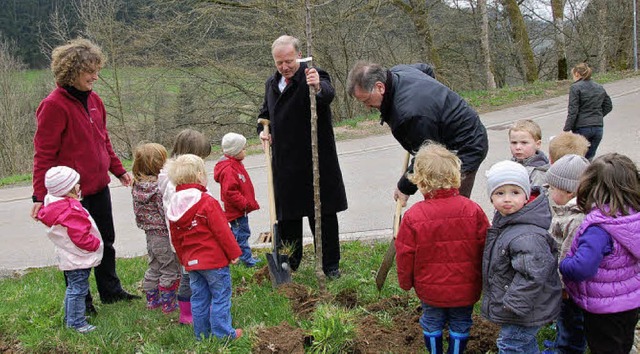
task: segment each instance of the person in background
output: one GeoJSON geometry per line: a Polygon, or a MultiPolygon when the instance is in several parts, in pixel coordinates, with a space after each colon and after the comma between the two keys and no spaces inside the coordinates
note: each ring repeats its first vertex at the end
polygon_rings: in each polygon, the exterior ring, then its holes
{"type": "MultiPolygon", "coordinates": [[[[107,128],[107,115],[105,107],[101,99],[93,90],[93,83],[98,80],[98,75],[105,62],[101,49],[93,43],[85,39],[76,39],[53,49],[51,68],[55,77],[56,87],[40,104],[36,111],[37,127],[34,138],[33,189],[33,206],[30,215],[37,220],[38,211],[42,205],[46,192],[44,177],[47,170],[54,166],[68,166],[73,168],[83,177],[83,194],[81,202],[95,221],[104,243],[103,259],[94,271],[98,291],[103,304],[108,304],[123,300],[141,299],[141,297],[124,291],[116,271],[115,234],[109,185],[110,180],[109,172],[116,176],[125,187],[131,184],[131,177],[124,168],[112,147],[107,128]]],[[[86,308],[89,313],[96,313],[90,291],[86,298],[86,308]]]]}
{"type": "Polygon", "coordinates": [[[203,160],[196,155],[186,154],[168,161],[166,168],[169,178],[176,187],[176,192],[172,197],[166,214],[170,224],[172,242],[180,261],[189,272],[190,286],[193,293],[191,299],[194,333],[198,341],[212,337],[237,339],[242,336],[243,330],[232,328],[231,307],[232,284],[229,263],[236,264],[242,253],[230,229],[220,205],[207,191],[207,177],[203,160]]]}
{"type": "Polygon", "coordinates": [[[492,224],[488,231],[483,256],[483,285],[481,311],[484,317],[501,326],[497,342],[499,353],[539,353],[536,336],[541,326],[555,320],[560,311],[561,287],[558,271],[558,252],[556,242],[548,232],[551,222],[551,214],[548,199],[541,187],[531,187],[527,170],[523,165],[513,161],[502,161],[493,165],[487,173],[487,187],[491,202],[496,210],[492,224]]]}
{"type": "MultiPolygon", "coordinates": [[[[584,156],[570,154],[562,157],[551,165],[546,175],[546,180],[548,187],[549,197],[553,202],[552,208],[553,214],[550,231],[560,249],[559,261],[564,259],[573,241],[575,233],[584,218],[584,214],[577,206],[576,195],[580,178],[590,163],[584,156]]],[[[584,333],[584,323],[582,311],[569,296],[563,288],[561,310],[556,323],[557,332],[555,342],[549,346],[561,353],[584,353],[586,349],[586,341],[584,333]]]]}
{"type": "MultiPolygon", "coordinates": [[[[185,154],[193,154],[200,157],[204,160],[211,154],[211,145],[203,133],[190,129],[184,129],[177,134],[175,138],[171,156],[173,158],[185,154]]],[[[182,264],[181,271],[181,276],[177,296],[180,313],[179,319],[179,323],[184,324],[192,324],[191,301],[192,292],[190,286],[189,274],[182,264]]],[[[169,180],[166,169],[163,167],[158,176],[158,187],[162,195],[163,205],[165,216],[172,197],[175,193],[176,189],[174,184],[169,180]]],[[[167,225],[170,223],[167,218],[167,225]]]]}
{"type": "Polygon", "coordinates": [[[348,208],[344,184],[338,159],[332,123],[332,115],[330,105],[334,98],[335,92],[328,73],[318,68],[308,68],[305,63],[300,63],[296,60],[302,57],[299,40],[293,36],[283,35],[275,40],[272,45],[272,54],[277,71],[265,82],[265,96],[258,117],[270,120],[270,135],[265,134],[262,124],[258,124],[258,131],[264,143],[271,142],[274,189],[277,220],[282,242],[293,247],[293,251],[289,258],[291,270],[295,271],[299,267],[303,253],[302,218],[307,216],[311,230],[315,235],[315,211],[312,164],[310,86],[316,90],[317,126],[320,184],[322,245],[323,253],[323,271],[329,279],[340,277],[339,263],[340,259],[339,227],[337,213],[348,208]]]}
{"type": "Polygon", "coordinates": [[[47,234],[54,244],[59,267],[64,272],[67,284],[64,302],[65,323],[68,328],[72,328],[81,333],[87,333],[95,330],[96,326],[89,324],[85,315],[85,298],[89,290],[89,283],[88,279],[92,268],[100,264],[103,253],[103,243],[96,225],[89,213],[78,200],[81,194],[79,184],[80,176],[74,169],[64,166],[56,166],[48,170],[45,175],[45,185],[48,192],[44,199],[44,205],[38,212],[38,218],[48,227],[47,234]]]}
{"type": "Polygon", "coordinates": [[[259,205],[255,198],[255,194],[252,182],[242,162],[246,155],[246,137],[236,133],[228,133],[223,136],[222,145],[223,155],[214,167],[214,180],[221,184],[220,197],[224,205],[225,214],[242,252],[240,259],[247,267],[254,267],[260,260],[253,257],[249,241],[251,234],[248,217],[248,213],[259,209],[259,205]]]}
{"type": "Polygon", "coordinates": [[[611,112],[613,108],[611,99],[604,88],[599,84],[591,80],[592,70],[587,63],[581,63],[573,67],[571,71],[574,82],[570,88],[567,118],[563,130],[570,131],[584,136],[590,143],[589,149],[586,155],[587,159],[591,160],[594,156],[603,136],[604,117],[611,112]]]}
{"type": "Polygon", "coordinates": [[[532,120],[517,120],[509,129],[508,134],[510,145],[510,149],[512,156],[512,160],[521,164],[527,168],[532,186],[542,186],[544,183],[544,176],[550,165],[547,157],[541,149],[542,135],[540,126],[532,120]]]}
{"type": "Polygon", "coordinates": [[[416,294],[422,302],[423,314],[420,320],[427,349],[432,354],[443,354],[443,330],[447,322],[449,331],[448,352],[454,354],[463,353],[470,336],[473,306],[480,298],[482,286],[482,254],[489,222],[481,206],[459,194],[461,161],[443,146],[435,143],[423,145],[415,156],[413,173],[408,176],[424,196],[424,200],[413,205],[403,216],[400,228],[395,242],[398,279],[400,287],[407,291],[415,287],[416,294]]]}
{"type": "Polygon", "coordinates": [[[589,349],[593,353],[630,353],[634,340],[634,332],[638,319],[640,303],[640,241],[638,230],[640,230],[640,173],[635,163],[625,155],[611,153],[600,156],[593,161],[582,175],[577,191],[577,205],[586,215],[575,235],[569,251],[560,264],[560,269],[568,294],[578,307],[584,310],[584,330],[589,349]]]}
{"type": "Polygon", "coordinates": [[[581,156],[585,156],[589,148],[589,142],[581,135],[570,132],[563,132],[550,139],[548,150],[549,148],[549,160],[552,165],[557,160],[566,155],[573,154],[581,156]]]}
{"type": "MultiPolygon", "coordinates": [[[[462,178],[459,190],[461,195],[470,197],[478,168],[487,155],[488,149],[487,132],[478,115],[467,103],[464,99],[435,79],[433,68],[426,64],[400,65],[387,69],[378,64],[360,61],[351,70],[348,76],[347,89],[350,95],[368,107],[379,109],[381,116],[381,124],[387,123],[395,139],[411,154],[415,154],[426,140],[430,140],[441,144],[451,151],[457,151],[457,155],[462,161],[462,178]]],[[[404,207],[410,195],[414,194],[419,189],[404,176],[398,181],[394,194],[394,200],[401,198],[404,207]]],[[[413,163],[409,166],[408,173],[413,172],[413,163]]]]}
{"type": "Polygon", "coordinates": [[[147,304],[147,309],[153,309],[161,307],[164,314],[173,312],[178,306],[176,299],[176,290],[179,284],[180,274],[180,265],[175,254],[172,249],[162,201],[162,195],[158,187],[158,176],[167,158],[167,151],[162,145],[155,143],[147,143],[137,147],[134,153],[132,198],[137,227],[145,231],[148,255],[148,268],[144,276],[142,287],[146,294],[147,304]]]}

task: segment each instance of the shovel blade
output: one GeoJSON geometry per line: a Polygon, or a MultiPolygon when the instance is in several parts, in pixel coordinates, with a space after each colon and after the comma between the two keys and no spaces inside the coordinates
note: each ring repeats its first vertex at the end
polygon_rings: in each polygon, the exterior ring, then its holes
{"type": "Polygon", "coordinates": [[[383,261],[380,266],[377,272],[376,277],[376,286],[379,292],[381,291],[383,286],[385,282],[390,269],[393,265],[395,259],[396,251],[395,245],[395,241],[393,237],[385,254],[383,261]]]}
{"type": "Polygon", "coordinates": [[[291,274],[287,255],[280,255],[274,252],[266,254],[268,264],[268,268],[271,281],[274,288],[286,283],[291,283],[291,274]]]}

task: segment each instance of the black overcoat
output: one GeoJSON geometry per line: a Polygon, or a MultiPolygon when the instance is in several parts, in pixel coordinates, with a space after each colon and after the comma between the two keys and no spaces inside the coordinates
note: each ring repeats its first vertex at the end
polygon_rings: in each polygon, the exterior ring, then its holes
{"type": "MultiPolygon", "coordinates": [[[[266,81],[264,101],[259,114],[259,118],[269,119],[272,138],[272,161],[276,210],[278,220],[290,220],[314,215],[313,180],[311,142],[311,117],[309,91],[304,70],[307,66],[303,62],[282,94],[277,87],[282,76],[278,71],[266,81]]],[[[321,90],[316,96],[318,119],[318,144],[322,214],[336,213],[347,209],[346,195],[341,170],[339,165],[332,123],[332,117],[330,106],[335,94],[330,78],[327,72],[317,68],[321,82],[321,90]]],[[[263,130],[260,124],[257,129],[263,130]]]]}

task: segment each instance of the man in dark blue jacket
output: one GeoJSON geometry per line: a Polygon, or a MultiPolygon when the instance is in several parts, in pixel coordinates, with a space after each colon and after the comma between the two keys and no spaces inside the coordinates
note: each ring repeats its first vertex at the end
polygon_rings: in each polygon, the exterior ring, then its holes
{"type": "MultiPolygon", "coordinates": [[[[394,137],[410,154],[415,154],[423,143],[429,140],[445,145],[448,149],[456,151],[462,162],[461,168],[463,176],[459,192],[466,197],[470,197],[477,170],[488,153],[488,142],[486,130],[476,112],[457,94],[436,80],[432,67],[426,64],[400,65],[387,69],[378,64],[359,61],[350,71],[348,79],[348,93],[368,107],[380,109],[382,124],[386,122],[390,127],[394,137]]],[[[401,198],[406,205],[409,195],[416,193],[417,189],[404,175],[398,182],[394,195],[395,199],[401,198]]],[[[411,164],[409,172],[413,169],[411,164]]]]}

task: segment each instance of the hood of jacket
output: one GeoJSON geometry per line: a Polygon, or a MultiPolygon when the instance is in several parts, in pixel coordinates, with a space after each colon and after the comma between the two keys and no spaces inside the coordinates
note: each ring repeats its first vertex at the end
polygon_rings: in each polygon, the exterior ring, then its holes
{"type": "Polygon", "coordinates": [[[197,209],[192,207],[202,200],[202,193],[206,191],[206,187],[198,184],[188,184],[186,185],[181,185],[176,187],[176,193],[171,198],[171,200],[167,209],[166,216],[169,221],[174,222],[180,227],[187,227],[190,222],[192,221],[197,209]]]}
{"type": "Polygon", "coordinates": [[[66,212],[69,208],[84,209],[77,199],[69,197],[57,197],[47,194],[44,201],[44,208],[41,208],[38,214],[38,219],[44,224],[49,227],[58,224],[60,219],[65,217],[66,212]]]}
{"type": "Polygon", "coordinates": [[[638,212],[624,216],[620,215],[614,218],[607,216],[599,209],[594,209],[588,216],[590,222],[602,228],[616,241],[625,249],[637,259],[640,259],[640,242],[638,242],[638,230],[640,230],[640,212],[638,212]]]}
{"type": "Polygon", "coordinates": [[[231,157],[229,157],[225,155],[223,155],[214,166],[214,170],[213,177],[215,182],[220,183],[220,177],[221,175],[226,169],[231,167],[237,160],[231,157]]]}
{"type": "Polygon", "coordinates": [[[503,216],[498,212],[495,212],[492,225],[495,228],[501,228],[513,224],[527,224],[537,226],[547,230],[551,227],[551,210],[549,206],[547,195],[541,187],[535,186],[532,189],[531,194],[536,197],[528,203],[521,209],[515,213],[509,215],[503,216]]]}
{"type": "Polygon", "coordinates": [[[154,195],[159,192],[158,185],[158,181],[142,181],[140,182],[135,182],[135,186],[132,189],[132,197],[134,201],[142,203],[148,203],[154,195]]]}

